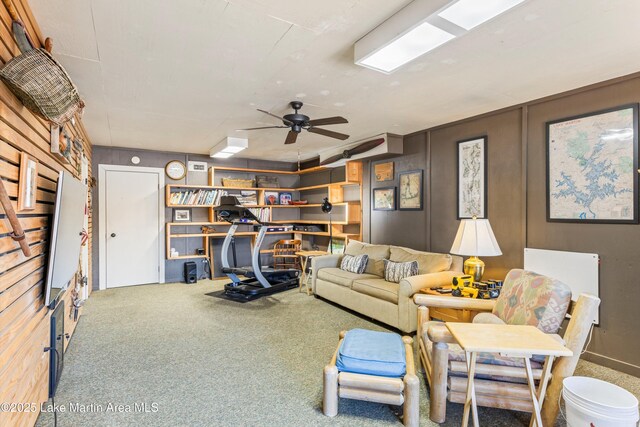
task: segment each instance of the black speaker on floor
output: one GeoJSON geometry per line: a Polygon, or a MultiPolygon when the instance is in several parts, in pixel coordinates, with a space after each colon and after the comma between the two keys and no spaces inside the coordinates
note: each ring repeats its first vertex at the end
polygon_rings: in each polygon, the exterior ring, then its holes
{"type": "Polygon", "coordinates": [[[186,262],[184,265],[184,276],[185,282],[190,284],[198,282],[197,281],[197,266],[195,262],[186,262]]]}

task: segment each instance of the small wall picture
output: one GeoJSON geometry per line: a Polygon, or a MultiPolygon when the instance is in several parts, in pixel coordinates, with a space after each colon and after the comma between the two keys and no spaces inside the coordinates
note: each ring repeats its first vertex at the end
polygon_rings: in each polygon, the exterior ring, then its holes
{"type": "Polygon", "coordinates": [[[288,192],[283,192],[279,193],[279,204],[282,205],[289,205],[292,199],[292,193],[288,192]]]}
{"type": "Polygon", "coordinates": [[[487,218],[487,137],[484,136],[458,142],[458,198],[457,202],[458,214],[458,219],[477,217],[482,218],[487,218]]]}
{"type": "Polygon", "coordinates": [[[190,222],[191,220],[191,210],[189,209],[174,209],[173,212],[173,221],[176,222],[190,222]]]}
{"type": "Polygon", "coordinates": [[[19,190],[18,195],[18,211],[34,210],[36,206],[37,176],[37,169],[38,161],[29,154],[22,152],[20,160],[19,190]]]}
{"type": "Polygon", "coordinates": [[[406,172],[399,173],[399,210],[423,210],[423,170],[415,170],[406,172]]]}
{"type": "Polygon", "coordinates": [[[392,181],[394,178],[394,162],[387,162],[385,163],[379,163],[374,165],[374,173],[376,182],[392,181]]]}
{"type": "Polygon", "coordinates": [[[264,192],[264,196],[265,202],[264,200],[265,205],[278,205],[279,203],[279,193],[276,191],[266,191],[264,192]]]}
{"type": "Polygon", "coordinates": [[[396,187],[387,187],[383,188],[379,188],[373,189],[373,210],[396,210],[396,187]]]}

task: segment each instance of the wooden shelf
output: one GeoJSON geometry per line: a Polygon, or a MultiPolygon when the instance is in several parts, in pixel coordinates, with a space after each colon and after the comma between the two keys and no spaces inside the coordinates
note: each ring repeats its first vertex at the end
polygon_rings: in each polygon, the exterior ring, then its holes
{"type": "MultiPolygon", "coordinates": [[[[293,176],[321,172],[331,169],[323,167],[317,167],[296,171],[287,171],[268,169],[229,167],[222,166],[209,168],[209,185],[175,184],[166,185],[167,201],[172,191],[184,191],[188,189],[235,191],[255,191],[258,198],[256,202],[263,202],[264,191],[285,192],[302,192],[316,190],[324,190],[329,200],[333,206],[344,206],[339,215],[334,215],[336,220],[331,222],[333,229],[333,238],[338,239],[360,238],[359,227],[361,220],[361,201],[345,201],[344,187],[349,186],[360,186],[362,181],[362,161],[352,161],[345,164],[345,176],[344,181],[291,188],[233,187],[227,187],[220,185],[215,185],[215,172],[220,171],[293,176]],[[351,225],[355,233],[346,233],[343,226],[351,225]]],[[[167,222],[166,232],[167,259],[209,258],[210,254],[210,239],[221,239],[226,237],[228,228],[231,224],[227,222],[215,220],[215,205],[190,204],[182,205],[166,203],[167,208],[208,208],[209,221],[197,222],[167,222]],[[188,239],[202,237],[206,255],[180,255],[172,258],[169,253],[172,239],[188,239]],[[199,227],[201,226],[217,226],[226,227],[212,233],[202,233],[200,229],[180,229],[188,232],[176,233],[171,231],[171,227],[199,227]]],[[[269,205],[257,204],[244,206],[248,208],[271,209],[268,212],[271,219],[275,209],[317,209],[321,207],[322,203],[311,203],[304,205],[269,205]]],[[[267,234],[280,235],[314,236],[329,237],[329,231],[300,231],[290,230],[267,232],[267,234]]],[[[271,224],[304,224],[329,226],[328,218],[323,220],[297,219],[267,221],[271,224]]],[[[251,228],[245,229],[234,234],[238,237],[255,237],[258,233],[251,228]]],[[[245,223],[246,227],[251,227],[255,223],[245,223]]]]}
{"type": "Polygon", "coordinates": [[[297,175],[313,173],[320,172],[328,169],[327,168],[320,166],[315,167],[302,170],[294,171],[272,170],[265,169],[243,168],[233,167],[215,166],[211,168],[215,170],[254,173],[280,174],[287,175],[297,175]]]}
{"type": "Polygon", "coordinates": [[[167,184],[166,186],[170,188],[182,188],[197,189],[201,189],[210,190],[215,189],[215,187],[208,185],[181,184],[167,184]]]}
{"type": "Polygon", "coordinates": [[[216,205],[207,205],[185,204],[166,204],[166,207],[185,208],[198,208],[202,207],[207,208],[211,208],[215,206],[216,205]]]}
{"type": "MultiPolygon", "coordinates": [[[[294,205],[244,205],[244,207],[251,208],[313,208],[320,207],[323,205],[318,203],[318,204],[294,205]]],[[[340,202],[332,203],[333,206],[360,205],[360,201],[350,201],[346,202],[340,202]]]]}
{"type": "Polygon", "coordinates": [[[293,192],[298,190],[294,188],[268,188],[260,187],[262,188],[254,187],[235,187],[215,186],[210,187],[213,189],[234,190],[239,190],[244,191],[242,190],[251,191],[258,191],[262,190],[271,191],[280,191],[293,192]]]}

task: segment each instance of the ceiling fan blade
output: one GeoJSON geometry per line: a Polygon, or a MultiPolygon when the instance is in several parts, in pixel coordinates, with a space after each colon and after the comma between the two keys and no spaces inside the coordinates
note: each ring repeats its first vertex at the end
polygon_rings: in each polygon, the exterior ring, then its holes
{"type": "Polygon", "coordinates": [[[349,154],[351,155],[355,155],[363,153],[368,151],[380,145],[385,141],[384,138],[379,138],[374,140],[365,142],[353,148],[349,149],[348,150],[349,154]]]}
{"type": "Polygon", "coordinates": [[[341,124],[348,123],[348,120],[343,117],[339,116],[334,116],[336,117],[330,117],[318,119],[316,119],[308,121],[309,126],[319,126],[326,125],[341,124]]]}
{"type": "Polygon", "coordinates": [[[348,139],[349,135],[344,134],[324,129],[320,128],[310,127],[307,130],[310,132],[337,139],[344,140],[348,139]]]}
{"type": "Polygon", "coordinates": [[[241,129],[236,129],[236,131],[243,131],[256,130],[262,129],[281,128],[288,128],[288,126],[284,126],[284,125],[282,126],[269,126],[257,127],[241,129]]]}
{"type": "Polygon", "coordinates": [[[298,136],[298,132],[295,132],[291,130],[291,131],[288,132],[285,142],[285,144],[292,144],[296,142],[298,136]]]}
{"type": "Polygon", "coordinates": [[[278,119],[282,121],[286,124],[290,125],[294,124],[292,122],[288,120],[271,113],[267,111],[260,109],[258,109],[256,110],[266,114],[278,119]]]}
{"type": "Polygon", "coordinates": [[[325,161],[320,162],[320,166],[322,166],[333,163],[337,161],[345,158],[344,153],[340,153],[342,154],[335,155],[324,160],[325,161]]]}

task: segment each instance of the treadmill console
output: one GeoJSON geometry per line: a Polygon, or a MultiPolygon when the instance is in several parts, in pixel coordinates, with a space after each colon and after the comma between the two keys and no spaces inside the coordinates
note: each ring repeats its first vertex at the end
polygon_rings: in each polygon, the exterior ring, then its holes
{"type": "Polygon", "coordinates": [[[220,205],[214,207],[214,211],[219,217],[221,219],[230,223],[238,222],[245,223],[260,222],[256,216],[248,209],[240,204],[238,200],[235,196],[221,196],[220,205]]]}

